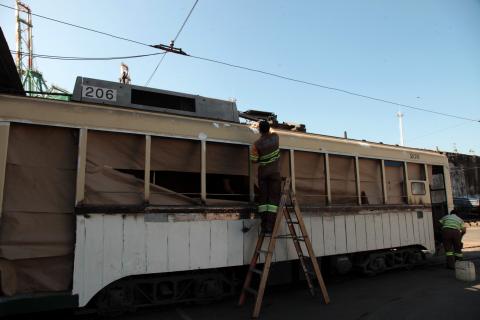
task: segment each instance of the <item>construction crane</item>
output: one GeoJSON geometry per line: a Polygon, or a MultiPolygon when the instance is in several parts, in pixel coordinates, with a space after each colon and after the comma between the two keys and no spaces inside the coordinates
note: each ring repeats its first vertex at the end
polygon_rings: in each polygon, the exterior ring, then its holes
{"type": "Polygon", "coordinates": [[[27,95],[48,98],[64,100],[69,100],[69,92],[66,90],[57,86],[53,85],[49,87],[43,77],[42,73],[35,68],[33,62],[33,41],[32,31],[33,27],[31,10],[29,6],[17,0],[16,5],[16,62],[17,68],[22,84],[27,95]]]}

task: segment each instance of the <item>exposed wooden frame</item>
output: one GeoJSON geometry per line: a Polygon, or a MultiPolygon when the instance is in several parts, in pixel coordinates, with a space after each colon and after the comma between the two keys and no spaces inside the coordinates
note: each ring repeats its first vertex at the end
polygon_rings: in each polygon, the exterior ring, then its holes
{"type": "Polygon", "coordinates": [[[144,201],[149,204],[150,194],[150,179],[151,157],[151,136],[146,134],[145,139],[145,156],[144,177],[144,201]]]}
{"type": "Polygon", "coordinates": [[[201,202],[206,203],[207,194],[206,187],[206,140],[202,138],[201,143],[201,202]]]}
{"type": "Polygon", "coordinates": [[[7,158],[8,146],[10,126],[10,122],[0,122],[0,225],[1,221],[3,209],[3,205],[4,189],[6,170],[7,158]]]}
{"type": "Polygon", "coordinates": [[[422,166],[424,167],[425,177],[425,188],[426,192],[425,196],[428,202],[426,202],[431,204],[430,183],[430,180],[428,172],[428,166],[429,165],[425,164],[422,166]]]}
{"type": "Polygon", "coordinates": [[[78,154],[77,167],[76,192],[75,199],[75,205],[79,205],[84,199],[85,195],[85,182],[86,164],[87,148],[87,144],[88,128],[80,128],[79,133],[78,154]]]}
{"type": "Polygon", "coordinates": [[[296,193],[296,189],[295,180],[296,182],[295,173],[295,165],[294,154],[294,150],[292,149],[289,150],[290,162],[290,169],[292,192],[296,193]]]}
{"type": "Polygon", "coordinates": [[[355,156],[355,167],[356,185],[357,197],[358,205],[360,205],[362,204],[361,193],[360,176],[359,171],[359,157],[357,156],[355,156]]]}
{"type": "Polygon", "coordinates": [[[326,182],[327,200],[327,204],[330,205],[332,204],[331,190],[330,179],[330,175],[329,158],[329,154],[327,153],[325,153],[325,178],[326,182]]]}
{"type": "Polygon", "coordinates": [[[381,159],[381,172],[382,180],[383,198],[383,204],[387,204],[388,200],[387,186],[386,181],[385,162],[385,160],[381,159]]]}
{"type": "Polygon", "coordinates": [[[410,181],[408,177],[408,164],[405,160],[403,163],[404,171],[404,176],[405,186],[404,186],[407,198],[407,204],[408,204],[412,203],[411,194],[411,190],[410,181]]]}
{"type": "Polygon", "coordinates": [[[255,199],[254,183],[255,181],[255,172],[254,168],[255,168],[254,164],[251,160],[250,162],[250,155],[252,151],[252,145],[249,146],[248,155],[248,159],[249,167],[248,165],[249,171],[249,199],[251,203],[253,203],[255,199]]]}

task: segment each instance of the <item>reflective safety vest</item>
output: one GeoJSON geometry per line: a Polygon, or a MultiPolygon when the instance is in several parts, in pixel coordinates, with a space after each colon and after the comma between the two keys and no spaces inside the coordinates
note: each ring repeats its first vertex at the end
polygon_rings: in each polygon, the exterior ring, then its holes
{"type": "Polygon", "coordinates": [[[267,133],[269,134],[262,135],[254,144],[251,151],[250,158],[251,161],[259,163],[262,166],[266,166],[274,163],[280,158],[279,139],[278,135],[275,133],[267,133]]]}
{"type": "Polygon", "coordinates": [[[464,222],[461,218],[454,214],[450,214],[443,217],[439,220],[442,226],[442,228],[447,228],[451,229],[462,230],[464,226],[464,222]]]}

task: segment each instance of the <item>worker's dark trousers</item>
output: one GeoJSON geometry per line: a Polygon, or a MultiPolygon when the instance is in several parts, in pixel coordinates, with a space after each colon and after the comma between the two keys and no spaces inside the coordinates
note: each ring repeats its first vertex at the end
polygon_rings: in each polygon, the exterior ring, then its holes
{"type": "Polygon", "coordinates": [[[259,202],[258,211],[261,215],[262,221],[262,228],[263,232],[272,233],[275,222],[276,215],[280,198],[281,186],[281,180],[280,173],[277,172],[266,175],[259,175],[258,179],[260,192],[259,198],[259,202]]]}
{"type": "Polygon", "coordinates": [[[448,228],[443,228],[442,231],[443,243],[445,251],[447,266],[449,268],[454,269],[455,265],[455,260],[460,259],[463,257],[461,249],[462,249],[462,243],[461,241],[462,235],[460,230],[448,228]]]}

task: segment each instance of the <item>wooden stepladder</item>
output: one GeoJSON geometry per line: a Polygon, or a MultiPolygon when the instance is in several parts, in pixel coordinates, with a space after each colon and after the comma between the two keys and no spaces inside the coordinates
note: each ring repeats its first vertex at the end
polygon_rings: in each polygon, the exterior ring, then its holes
{"type": "Polygon", "coordinates": [[[306,229],[301,212],[297,203],[295,195],[290,186],[291,182],[291,178],[286,178],[283,187],[280,201],[272,234],[267,234],[262,230],[259,236],[255,249],[243,287],[239,301],[241,307],[245,302],[247,293],[253,294],[256,298],[252,318],[258,318],[260,311],[271,265],[276,242],[277,239],[292,239],[311,294],[315,296],[314,277],[317,279],[325,304],[328,304],[330,301],[311,242],[306,229]],[[259,289],[256,290],[250,287],[252,277],[254,273],[260,275],[259,289]],[[284,217],[290,234],[282,235],[278,235],[283,216],[284,217]],[[262,270],[256,268],[260,254],[265,254],[265,259],[264,266],[262,270]],[[261,249],[265,238],[270,238],[267,252],[261,249]],[[308,257],[303,252],[300,242],[304,242],[308,252],[308,257]],[[295,225],[299,226],[301,235],[297,235],[295,225]]]}

